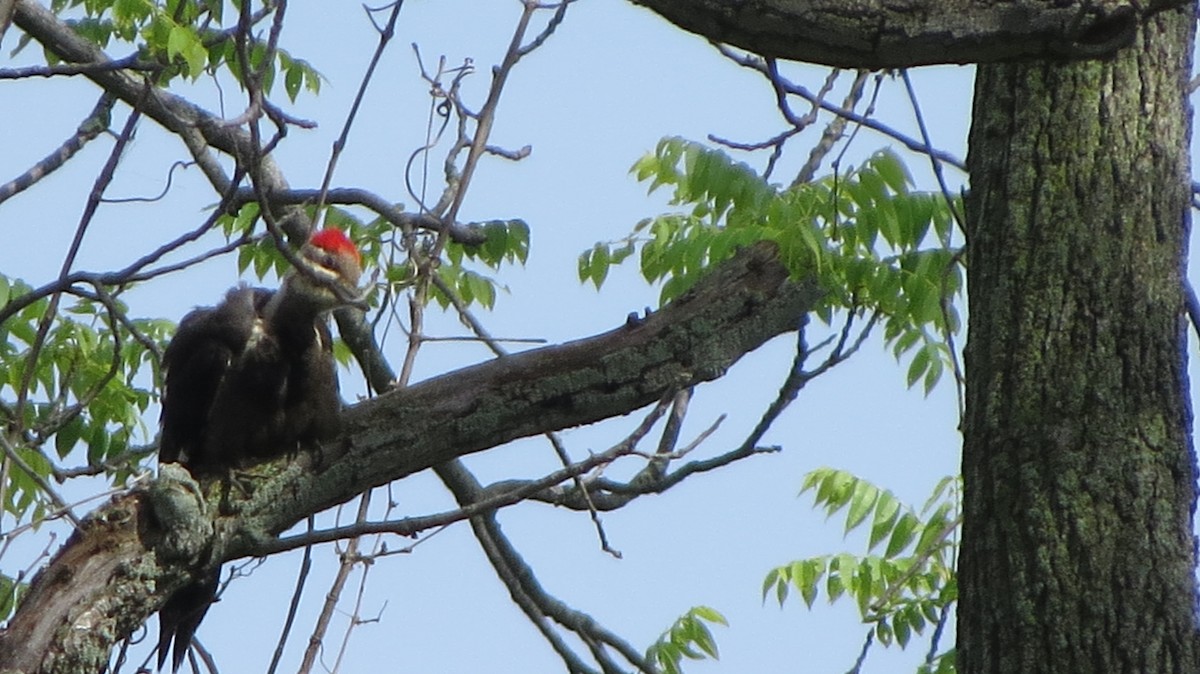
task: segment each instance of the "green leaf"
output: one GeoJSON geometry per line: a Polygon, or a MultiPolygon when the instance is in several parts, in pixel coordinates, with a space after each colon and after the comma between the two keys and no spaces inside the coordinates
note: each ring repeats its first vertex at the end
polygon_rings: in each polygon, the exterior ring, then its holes
{"type": "Polygon", "coordinates": [[[610,263],[610,259],[608,247],[598,243],[593,250],[591,259],[592,265],[592,279],[596,288],[599,289],[607,277],[610,263]]]}
{"type": "Polygon", "coordinates": [[[285,68],[285,81],[284,79],[285,90],[290,100],[295,101],[303,84],[304,74],[303,68],[294,62],[285,68]]]}
{"type": "Polygon", "coordinates": [[[59,429],[55,436],[55,446],[56,452],[60,459],[65,458],[72,450],[81,438],[85,425],[82,416],[76,415],[68,422],[63,427],[59,429]]]}
{"type": "Polygon", "coordinates": [[[462,278],[469,290],[469,294],[473,300],[486,308],[490,309],[494,307],[495,299],[495,288],[493,282],[489,279],[479,274],[469,271],[465,271],[462,278]]]}
{"type": "Polygon", "coordinates": [[[930,366],[924,377],[924,392],[927,397],[941,378],[944,370],[944,362],[942,358],[938,357],[934,357],[931,361],[930,366]]]}
{"type": "Polygon", "coordinates": [[[891,532],[900,512],[901,504],[889,490],[881,493],[876,505],[874,520],[868,543],[868,550],[874,549],[878,544],[884,538],[891,532]]]}
{"type": "Polygon", "coordinates": [[[274,246],[269,238],[261,241],[259,245],[253,248],[253,269],[255,274],[259,279],[263,279],[272,266],[272,257],[270,253],[274,250],[274,246]]]}
{"type": "Polygon", "coordinates": [[[824,556],[810,559],[793,562],[791,573],[793,582],[800,591],[802,598],[810,610],[818,592],[818,584],[825,574],[826,562],[824,556]]]}
{"type": "Polygon", "coordinates": [[[892,558],[907,548],[919,532],[921,528],[921,524],[918,518],[911,513],[904,513],[897,521],[885,552],[885,557],[892,558]]]}
{"type": "Polygon", "coordinates": [[[254,251],[252,246],[248,245],[243,245],[238,249],[237,264],[237,269],[239,274],[243,274],[253,261],[254,259],[254,251]]]}
{"type": "Polygon", "coordinates": [[[516,260],[522,264],[526,264],[530,248],[530,230],[528,224],[522,220],[515,219],[508,222],[508,234],[507,239],[509,243],[509,250],[516,260]]]}
{"type": "Polygon", "coordinates": [[[832,571],[833,565],[832,561],[830,566],[831,572],[827,575],[826,587],[826,591],[829,598],[829,602],[832,603],[841,597],[846,592],[846,586],[843,579],[843,575],[841,571],[835,572],[832,571]]]}
{"type": "Polygon", "coordinates": [[[591,263],[592,249],[583,252],[579,255],[577,264],[578,272],[578,276],[581,283],[585,283],[592,277],[592,265],[591,263]]]}
{"type": "Polygon", "coordinates": [[[886,620],[881,620],[876,623],[875,633],[880,643],[886,646],[891,644],[893,640],[893,632],[891,627],[886,620]]]}
{"type": "Polygon", "coordinates": [[[887,185],[897,194],[904,194],[912,181],[902,161],[895,153],[885,149],[875,154],[870,161],[871,165],[887,185]]]}
{"type": "Polygon", "coordinates": [[[880,493],[878,488],[866,482],[860,482],[856,487],[850,501],[850,505],[845,526],[845,533],[848,533],[862,523],[875,505],[880,493]]]}
{"type": "Polygon", "coordinates": [[[779,582],[780,576],[780,570],[777,568],[771,570],[764,579],[762,587],[762,601],[765,603],[768,594],[773,587],[779,582]]]}
{"type": "Polygon", "coordinates": [[[187,64],[187,73],[193,78],[202,73],[204,67],[207,62],[208,54],[199,37],[191,27],[176,24],[170,28],[166,45],[167,56],[171,60],[181,56],[187,64]]]}
{"type": "Polygon", "coordinates": [[[112,441],[112,436],[103,424],[93,424],[88,442],[88,460],[89,464],[97,464],[102,462],[109,455],[110,445],[112,441]]]}
{"type": "Polygon", "coordinates": [[[893,354],[897,359],[912,348],[923,335],[919,330],[908,330],[900,335],[893,347],[893,354]]]}
{"type": "Polygon", "coordinates": [[[692,609],[692,612],[696,617],[709,622],[720,624],[724,626],[728,626],[728,621],[719,611],[707,606],[697,606],[692,609]]]}
{"type": "Polygon", "coordinates": [[[508,235],[509,229],[505,222],[495,221],[486,224],[484,228],[486,239],[482,247],[485,254],[485,261],[494,268],[498,266],[509,250],[508,235]]]}
{"type": "Polygon", "coordinates": [[[916,352],[909,366],[907,374],[907,386],[912,387],[925,373],[930,365],[930,351],[927,345],[916,352]]]}
{"type": "Polygon", "coordinates": [[[926,552],[931,546],[940,542],[940,538],[950,525],[950,512],[953,507],[952,503],[944,502],[935,510],[923,526],[916,548],[917,552],[926,552]]]}

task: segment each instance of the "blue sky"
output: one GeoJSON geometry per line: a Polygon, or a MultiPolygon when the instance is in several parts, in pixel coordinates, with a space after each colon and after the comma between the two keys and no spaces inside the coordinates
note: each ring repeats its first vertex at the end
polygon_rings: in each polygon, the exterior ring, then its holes
{"type": "MultiPolygon", "coordinates": [[[[812,383],[764,440],[786,451],[744,461],[602,517],[620,561],[602,553],[587,515],[529,503],[502,512],[501,523],[549,591],[643,648],[689,607],[703,603],[724,612],[732,625],[715,629],[722,661],[689,665],[688,672],[842,672],[853,663],[866,631],[851,606],[762,605],[758,590],[768,569],[796,558],[844,550],[863,551],[860,539],[842,540],[840,521],[827,521],[797,494],[803,473],[824,465],[850,470],[919,505],[939,478],[957,471],[959,441],[953,391],[948,379],[928,397],[904,386],[904,371],[875,338],[857,356],[812,383]]],[[[741,141],[760,141],[784,129],[766,80],[719,57],[711,45],[624,1],[590,0],[573,5],[560,31],[516,68],[504,93],[491,143],[509,148],[532,145],[532,154],[520,163],[485,158],[464,204],[462,220],[522,217],[533,229],[528,267],[503,270],[498,278],[510,290],[482,320],[495,335],[561,341],[611,329],[658,298],[630,266],[615,271],[601,292],[576,282],[576,257],[593,243],[624,237],[638,221],[667,207],[628,174],[629,166],[665,135],[703,140],[708,133],[741,141]]],[[[418,545],[412,554],[384,557],[370,568],[363,597],[363,616],[379,618],[354,630],[341,671],[474,672],[558,672],[563,665],[509,598],[463,524],[418,545]]],[[[403,165],[410,152],[423,143],[429,102],[410,44],[417,43],[428,64],[443,54],[452,66],[470,57],[478,68],[465,87],[465,100],[477,110],[520,12],[519,2],[409,1],[338,166],[334,186],[361,186],[404,202],[403,165]]],[[[344,3],[335,16],[322,3],[292,3],[281,44],[328,77],[319,97],[303,94],[288,112],[320,122],[316,131],[293,130],[275,155],[293,187],[316,187],[377,38],[360,8],[344,3]]],[[[112,146],[108,139],[95,142],[64,170],[0,207],[0,271],[38,285],[54,278],[96,172],[112,146]]],[[[272,559],[232,586],[198,634],[225,672],[264,671],[274,647],[300,560],[296,552],[272,559]]],[[[215,198],[196,168],[177,173],[173,189],[160,203],[104,206],[84,242],[77,269],[113,269],[201,222],[215,198]]],[[[0,180],[17,175],[68,136],[95,102],[96,89],[83,81],[29,80],[3,83],[0,116],[15,133],[0,135],[0,180]]],[[[787,334],[746,357],[721,382],[698,388],[684,433],[690,439],[725,412],[730,418],[697,452],[712,456],[741,442],[777,391],[791,362],[796,337],[787,334]]],[[[916,70],[913,78],[936,145],[962,158],[969,119],[972,71],[964,66],[916,70]]],[[[128,296],[133,314],[177,319],[194,305],[210,304],[239,279],[231,256],[139,288],[128,296]]],[[[144,121],[108,195],[158,194],[171,163],[186,156],[181,143],[144,121]]],[[[482,481],[538,476],[559,466],[545,440],[524,440],[465,459],[482,481]]],[[[331,545],[315,551],[315,564],[282,671],[294,670],[337,563],[331,545]]],[[[399,515],[418,515],[453,507],[452,499],[430,473],[391,486],[399,515]]],[[[479,344],[444,343],[425,346],[415,374],[418,380],[489,357],[479,344]]],[[[574,457],[606,448],[632,430],[636,414],[562,434],[574,457]]],[[[911,135],[917,132],[901,81],[887,80],[876,105],[878,118],[911,135]]],[[[866,671],[911,671],[924,653],[919,643],[900,657],[877,649],[866,671]]],[[[776,178],[788,181],[821,129],[820,124],[795,141],[776,178]]],[[[852,164],[892,142],[864,129],[846,156],[852,164]]],[[[786,74],[816,90],[826,70],[789,65],[786,74]]],[[[430,334],[464,334],[455,317],[432,312],[430,334]]],[[[921,188],[934,187],[927,160],[909,155],[909,167],[921,188]]],[[[202,78],[189,93],[211,110],[220,106],[213,87],[202,78]]],[[[347,620],[340,612],[325,648],[330,667],[347,620]]],[[[17,38],[14,28],[7,37],[0,67],[28,63],[36,54],[7,57],[17,38]]],[[[350,400],[365,391],[360,376],[343,372],[342,391],[350,400]]],[[[225,88],[225,115],[236,116],[245,104],[239,92],[225,88]]],[[[397,364],[405,344],[394,329],[386,347],[397,364]]],[[[8,573],[29,563],[13,554],[0,565],[8,573]]],[[[352,609],[357,574],[340,607],[352,609]]],[[[762,168],[765,154],[738,158],[762,168]]],[[[617,464],[614,476],[635,469],[617,464]]]]}

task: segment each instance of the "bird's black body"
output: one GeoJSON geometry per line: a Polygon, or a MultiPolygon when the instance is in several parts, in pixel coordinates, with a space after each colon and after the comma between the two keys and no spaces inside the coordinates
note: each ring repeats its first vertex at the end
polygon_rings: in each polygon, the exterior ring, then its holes
{"type": "Polygon", "coordinates": [[[275,294],[267,289],[239,287],[229,291],[224,301],[216,307],[197,309],[186,316],[165,353],[166,387],[159,456],[160,462],[179,461],[197,476],[222,473],[234,468],[266,459],[337,434],[340,404],[329,329],[321,316],[279,307],[269,321],[264,314],[275,294]]]}
{"type": "MultiPolygon", "coordinates": [[[[329,329],[323,314],[340,303],[328,289],[292,272],[278,291],[240,286],[229,291],[220,305],[196,309],[185,316],[163,356],[165,375],[159,462],[180,462],[197,478],[228,476],[233,469],[314,445],[337,435],[341,405],[329,329]]],[[[219,567],[173,594],[160,610],[159,669],[163,667],[170,645],[174,641],[173,667],[179,669],[196,630],[217,593],[219,567]]],[[[359,273],[357,253],[343,236],[336,244],[350,247],[329,251],[307,245],[303,251],[314,263],[330,270],[331,280],[354,287],[359,273]]]]}

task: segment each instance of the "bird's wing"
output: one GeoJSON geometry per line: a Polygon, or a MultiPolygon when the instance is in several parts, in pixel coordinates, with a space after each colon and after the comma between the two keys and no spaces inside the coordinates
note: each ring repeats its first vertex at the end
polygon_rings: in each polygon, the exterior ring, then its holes
{"type": "Polygon", "coordinates": [[[165,384],[163,394],[159,462],[181,461],[194,470],[203,466],[207,458],[202,455],[214,399],[235,358],[241,353],[250,338],[256,318],[256,290],[239,287],[230,291],[223,302],[215,307],[197,309],[185,316],[164,354],[165,384]]]}

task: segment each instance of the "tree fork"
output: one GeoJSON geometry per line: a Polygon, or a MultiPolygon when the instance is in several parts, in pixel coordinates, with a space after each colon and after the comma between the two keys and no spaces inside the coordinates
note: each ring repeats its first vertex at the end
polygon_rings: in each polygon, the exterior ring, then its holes
{"type": "Polygon", "coordinates": [[[1196,476],[1187,391],[1182,289],[1190,205],[1188,148],[1192,113],[1187,97],[1195,16],[1191,5],[1156,16],[1140,28],[1133,44],[1106,61],[1070,63],[1038,61],[979,67],[969,157],[971,191],[967,200],[970,327],[966,356],[967,413],[964,423],[964,520],[959,578],[958,667],[965,674],[1012,672],[1198,672],[1193,518],[1196,476]]]}

